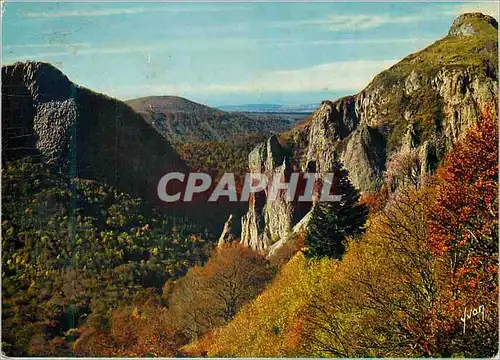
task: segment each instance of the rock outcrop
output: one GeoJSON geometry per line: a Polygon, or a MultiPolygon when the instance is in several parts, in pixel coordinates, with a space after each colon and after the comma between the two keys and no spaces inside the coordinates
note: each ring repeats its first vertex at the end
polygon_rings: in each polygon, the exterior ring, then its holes
{"type": "MultiPolygon", "coordinates": [[[[408,181],[418,185],[423,174],[433,171],[453,145],[480,116],[481,111],[489,107],[496,112],[498,97],[498,41],[496,20],[488,16],[475,13],[461,15],[453,24],[447,36],[422,51],[408,56],[397,64],[376,76],[364,90],[357,94],[334,101],[324,101],[312,115],[308,127],[309,135],[304,149],[293,153],[303,154],[301,159],[293,159],[293,163],[300,164],[302,171],[328,172],[335,161],[341,161],[349,172],[352,183],[362,192],[376,190],[385,182],[389,181],[393,187],[408,181]]],[[[252,202],[248,213],[244,218],[246,233],[241,235],[245,242],[257,250],[277,248],[286,239],[285,232],[276,229],[291,230],[298,221],[292,209],[269,205],[265,202],[257,207],[252,202]],[[264,215],[268,208],[274,210],[280,223],[277,227],[275,218],[269,218],[264,215]]],[[[266,168],[266,172],[283,171],[280,160],[274,168],[266,168]]]]}
{"type": "Polygon", "coordinates": [[[468,13],[460,16],[454,21],[449,31],[449,35],[456,36],[473,36],[478,34],[482,32],[484,28],[489,25],[498,30],[498,24],[496,20],[492,17],[481,13],[468,13]]]}
{"type": "MultiPolygon", "coordinates": [[[[242,219],[242,227],[241,240],[242,244],[249,246],[258,251],[262,251],[282,237],[286,237],[291,228],[293,213],[293,203],[285,199],[286,194],[283,192],[278,193],[274,200],[268,202],[268,190],[266,189],[259,192],[250,194],[249,201],[249,211],[242,219]]],[[[262,174],[266,175],[267,179],[271,179],[278,177],[284,181],[289,178],[291,167],[289,160],[274,134],[264,143],[259,144],[249,155],[249,169],[251,173],[262,174]]]]}
{"type": "MultiPolygon", "coordinates": [[[[279,190],[273,198],[269,193],[269,187],[259,192],[250,195],[248,213],[242,217],[241,243],[252,248],[257,251],[263,252],[270,247],[275,250],[284,244],[284,239],[288,239],[291,234],[299,232],[308,222],[303,221],[297,224],[311,209],[312,202],[297,202],[297,198],[301,193],[301,179],[299,179],[296,193],[293,199],[289,199],[286,190],[279,190]]],[[[264,174],[270,182],[274,179],[278,179],[283,183],[289,183],[292,170],[290,159],[285,150],[280,144],[277,137],[273,135],[264,143],[259,144],[249,155],[249,169],[252,174],[264,174]]]]}
{"type": "Polygon", "coordinates": [[[219,248],[223,246],[224,244],[228,244],[232,242],[235,238],[234,234],[232,232],[233,219],[233,215],[231,214],[225,224],[222,232],[218,241],[218,246],[219,248]]]}
{"type": "Polygon", "coordinates": [[[318,109],[313,113],[309,133],[308,147],[302,171],[311,168],[320,173],[329,172],[335,161],[342,161],[350,171],[350,177],[354,184],[361,188],[361,184],[368,183],[372,186],[371,182],[381,177],[384,170],[385,154],[385,141],[377,129],[362,122],[362,118],[359,107],[360,99],[354,96],[341,99],[336,102],[324,101],[318,109]]]}
{"type": "MultiPolygon", "coordinates": [[[[293,227],[291,233],[294,234],[299,234],[307,228],[312,217],[313,207],[312,207],[303,218],[297,223],[293,227]]],[[[281,238],[276,242],[267,248],[267,256],[271,257],[283,246],[290,240],[289,236],[281,238]]]]}
{"type": "Polygon", "coordinates": [[[37,157],[60,168],[72,177],[79,177],[101,181],[115,186],[122,191],[152,199],[156,198],[156,188],[159,178],[171,169],[182,169],[184,165],[172,148],[170,144],[127,105],[119,101],[75,85],[61,72],[50,64],[37,62],[24,62],[2,67],[2,162],[28,156],[37,157]]]}

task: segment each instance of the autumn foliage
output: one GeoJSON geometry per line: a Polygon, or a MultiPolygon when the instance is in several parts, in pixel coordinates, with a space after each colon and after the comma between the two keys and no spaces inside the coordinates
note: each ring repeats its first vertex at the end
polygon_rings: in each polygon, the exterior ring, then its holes
{"type": "Polygon", "coordinates": [[[434,177],[404,184],[391,194],[373,194],[364,200],[372,210],[366,232],[360,240],[348,239],[346,252],[342,261],[330,259],[307,259],[300,253],[282,267],[270,286],[255,300],[244,307],[229,324],[210,333],[209,340],[202,339],[183,348],[188,351],[216,356],[272,357],[277,356],[382,357],[492,357],[498,352],[498,139],[497,116],[488,110],[481,120],[454,147],[434,177]],[[484,316],[470,316],[481,304],[485,309],[484,316]]]}
{"type": "Polygon", "coordinates": [[[456,146],[446,159],[445,164],[437,173],[438,183],[434,200],[429,210],[429,240],[436,255],[442,257],[450,266],[449,281],[446,288],[448,298],[445,305],[448,312],[448,317],[438,322],[441,331],[451,334],[462,332],[463,323],[455,320],[462,317],[466,308],[470,311],[483,305],[487,315],[485,321],[480,322],[469,320],[468,332],[461,338],[465,341],[455,341],[464,347],[465,352],[467,348],[476,347],[487,351],[483,355],[492,356],[492,352],[485,350],[497,347],[498,333],[498,148],[498,117],[490,110],[485,112],[482,121],[471,129],[464,140],[456,146]]]}
{"type": "Polygon", "coordinates": [[[112,357],[116,356],[127,357],[170,357],[183,355],[178,349],[188,342],[188,338],[180,331],[172,326],[173,322],[166,308],[151,304],[136,304],[128,306],[124,306],[114,311],[110,322],[111,326],[109,332],[91,327],[85,329],[74,345],[74,354],[78,356],[85,356],[89,357],[102,356],[112,357]]]}
{"type": "MultiPolygon", "coordinates": [[[[2,314],[3,348],[13,355],[61,356],[152,357],[197,356],[258,357],[493,357],[498,351],[498,121],[496,113],[489,109],[455,146],[433,176],[424,177],[417,170],[414,156],[394,158],[393,171],[398,166],[408,170],[403,177],[391,176],[391,181],[375,193],[363,195],[361,202],[370,209],[365,232],[342,237],[345,252],[342,259],[304,255],[308,232],[291,235],[288,242],[268,257],[235,242],[212,250],[195,226],[179,223],[179,217],[166,217],[155,211],[145,214],[142,202],[98,183],[78,179],[70,183],[51,175],[45,168],[29,162],[9,164],[3,172],[2,314]],[[78,206],[76,210],[68,205],[75,194],[78,206]],[[480,308],[485,310],[479,316],[471,315],[480,308]]],[[[316,223],[323,231],[315,231],[320,251],[333,223],[316,223]]],[[[323,222],[332,221],[333,217],[323,217],[323,222]]]]}
{"type": "Polygon", "coordinates": [[[177,326],[182,329],[190,338],[194,339],[203,334],[229,322],[244,305],[254,299],[272,277],[273,269],[263,255],[256,252],[235,242],[231,244],[226,244],[217,249],[205,265],[191,268],[186,276],[175,282],[167,297],[168,306],[177,320],[177,326]]]}

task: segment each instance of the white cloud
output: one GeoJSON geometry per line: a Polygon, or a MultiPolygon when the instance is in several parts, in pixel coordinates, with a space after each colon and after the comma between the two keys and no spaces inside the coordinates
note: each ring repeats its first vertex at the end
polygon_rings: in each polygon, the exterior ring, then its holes
{"type": "Polygon", "coordinates": [[[334,45],[357,44],[363,44],[367,45],[374,44],[396,44],[419,43],[426,44],[434,42],[436,38],[375,38],[371,39],[361,38],[353,38],[349,39],[337,39],[315,40],[300,40],[278,39],[264,39],[259,41],[266,42],[268,46],[294,46],[317,45],[334,45]]]}
{"type": "Polygon", "coordinates": [[[160,43],[144,44],[139,46],[132,44],[113,45],[84,43],[59,43],[37,44],[20,44],[4,45],[4,59],[9,62],[27,60],[47,60],[52,61],[56,58],[61,58],[73,56],[89,56],[103,54],[120,54],[143,53],[144,55],[167,51],[172,52],[188,48],[192,51],[203,51],[214,49],[240,48],[245,49],[262,46],[275,48],[295,46],[314,46],[352,44],[389,44],[406,43],[425,44],[430,43],[435,39],[425,38],[400,38],[356,39],[296,40],[282,39],[231,38],[219,38],[215,41],[210,41],[197,38],[188,38],[171,41],[167,43],[160,43]]]}
{"type": "Polygon", "coordinates": [[[356,14],[354,15],[344,14],[332,15],[326,19],[317,21],[304,22],[305,25],[310,24],[312,25],[317,24],[322,25],[332,31],[339,31],[360,30],[376,28],[387,24],[402,23],[408,23],[421,20],[422,17],[418,16],[394,16],[390,14],[381,15],[369,14],[356,14]]]}
{"type": "Polygon", "coordinates": [[[290,22],[277,22],[271,25],[277,27],[304,26],[312,26],[321,27],[335,32],[346,31],[374,29],[385,25],[414,23],[431,20],[440,19],[446,16],[456,16],[468,12],[481,12],[493,16],[498,19],[498,2],[479,2],[479,1],[456,5],[451,8],[445,4],[440,8],[435,9],[431,12],[427,11],[410,15],[390,14],[392,13],[380,14],[333,14],[321,19],[312,19],[290,22]]]}
{"type": "Polygon", "coordinates": [[[98,10],[76,11],[54,12],[27,12],[22,15],[27,18],[48,18],[71,17],[85,17],[104,16],[108,16],[126,14],[135,14],[144,12],[148,11],[147,8],[124,8],[120,9],[108,9],[98,10]]]}
{"type": "Polygon", "coordinates": [[[41,19],[46,18],[77,17],[98,17],[120,15],[133,14],[131,15],[149,12],[209,12],[232,11],[240,11],[246,8],[242,7],[224,7],[218,6],[218,7],[182,8],[169,6],[166,4],[162,7],[141,7],[119,8],[113,8],[94,10],[85,10],[46,12],[27,12],[22,15],[27,18],[41,19]]]}
{"type": "Polygon", "coordinates": [[[372,29],[389,24],[408,23],[421,21],[429,18],[429,14],[405,15],[407,16],[401,15],[400,16],[388,13],[389,14],[333,14],[321,19],[312,19],[297,21],[290,21],[276,22],[270,26],[277,27],[304,26],[311,26],[322,27],[331,31],[347,31],[372,29]]]}
{"type": "Polygon", "coordinates": [[[123,87],[119,89],[109,89],[105,91],[113,93],[117,90],[117,95],[123,97],[134,96],[140,93],[146,93],[154,95],[177,95],[190,96],[194,94],[220,94],[243,93],[273,93],[332,91],[346,90],[351,91],[360,91],[378,73],[396,63],[398,60],[359,60],[327,63],[296,70],[287,70],[267,71],[257,75],[251,80],[242,82],[219,84],[198,84],[188,83],[161,85],[152,85],[148,84],[129,87],[123,87]]]}
{"type": "MultiPolygon", "coordinates": [[[[168,49],[168,45],[161,43],[159,44],[152,44],[139,46],[135,45],[110,46],[88,47],[88,44],[78,46],[80,45],[71,44],[65,45],[61,44],[53,47],[59,48],[66,47],[66,50],[62,51],[53,51],[22,55],[16,56],[12,58],[8,58],[9,61],[14,61],[30,59],[36,60],[57,57],[103,54],[117,54],[140,53],[145,53],[168,49]]],[[[48,45],[46,46],[24,45],[25,47],[43,48],[52,46],[48,45]]],[[[23,45],[17,45],[22,48],[23,45]]]]}
{"type": "Polygon", "coordinates": [[[495,17],[498,21],[499,15],[499,9],[498,11],[499,3],[496,1],[492,2],[465,3],[457,6],[447,12],[448,14],[452,15],[457,16],[464,13],[475,12],[479,12],[495,17]]]}
{"type": "Polygon", "coordinates": [[[44,49],[45,48],[75,48],[88,47],[92,45],[91,43],[41,43],[39,44],[19,44],[5,45],[4,44],[3,49],[19,49],[40,48],[44,49]]]}

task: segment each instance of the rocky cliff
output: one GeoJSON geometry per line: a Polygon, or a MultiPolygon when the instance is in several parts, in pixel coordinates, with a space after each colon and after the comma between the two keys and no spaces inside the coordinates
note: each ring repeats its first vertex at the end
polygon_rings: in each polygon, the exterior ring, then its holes
{"type": "Polygon", "coordinates": [[[168,142],[127,105],[119,101],[75,85],[61,72],[50,64],[37,62],[24,62],[2,67],[2,161],[11,160],[25,156],[31,156],[40,158],[63,169],[70,176],[98,180],[115,186],[121,190],[151,199],[155,199],[156,185],[160,177],[171,169],[181,169],[184,165],[168,142]]]}
{"type": "MultiPolygon", "coordinates": [[[[270,200],[269,188],[250,195],[248,213],[242,217],[241,243],[258,251],[264,251],[270,248],[270,253],[282,245],[291,234],[299,232],[307,223],[308,219],[306,215],[311,209],[313,203],[307,202],[298,203],[296,199],[301,193],[301,182],[299,178],[296,194],[293,199],[288,199],[285,190],[277,191],[274,199],[270,200]]],[[[270,182],[277,177],[282,182],[289,182],[293,170],[287,150],[279,143],[277,136],[273,135],[264,143],[259,144],[249,155],[249,169],[251,173],[264,174],[270,182]]]]}
{"type": "Polygon", "coordinates": [[[463,15],[456,19],[447,36],[422,51],[410,55],[397,64],[375,77],[369,85],[359,93],[334,102],[325,101],[313,114],[310,126],[309,139],[305,164],[314,162],[320,172],[326,172],[334,159],[341,160],[349,171],[352,182],[362,191],[375,190],[382,182],[384,173],[390,170],[391,159],[396,159],[401,151],[405,152],[411,149],[419,154],[423,172],[432,171],[452,145],[468,127],[476,121],[481,110],[490,105],[495,108],[498,91],[497,22],[491,17],[476,13],[463,15]]]}
{"type": "MultiPolygon", "coordinates": [[[[447,36],[421,51],[408,56],[397,64],[376,76],[367,87],[357,94],[334,101],[323,101],[307,123],[308,140],[296,145],[304,148],[292,153],[304,155],[292,161],[301,165],[301,171],[314,169],[321,173],[328,172],[336,159],[343,162],[354,185],[363,192],[375,190],[386,181],[390,181],[393,187],[406,181],[413,181],[417,187],[422,174],[432,172],[464,131],[476,122],[481,111],[490,106],[496,112],[498,97],[498,50],[497,23],[495,19],[479,13],[463,14],[454,21],[447,36]],[[405,162],[413,162],[409,176],[402,168],[405,162]]],[[[283,233],[275,229],[290,229],[296,224],[289,208],[282,208],[269,204],[263,199],[260,211],[251,203],[248,214],[243,219],[243,224],[252,224],[249,231],[242,232],[242,242],[257,249],[267,248],[271,243],[268,234],[280,236],[272,239],[284,241],[283,233]],[[277,224],[269,220],[268,211],[272,211],[274,219],[279,219],[277,224]]],[[[278,170],[282,167],[280,160],[278,167],[266,168],[267,173],[278,170]]],[[[267,158],[274,158],[276,153],[266,153],[267,158]]],[[[254,155],[258,148],[250,156],[250,164],[254,155]]]]}

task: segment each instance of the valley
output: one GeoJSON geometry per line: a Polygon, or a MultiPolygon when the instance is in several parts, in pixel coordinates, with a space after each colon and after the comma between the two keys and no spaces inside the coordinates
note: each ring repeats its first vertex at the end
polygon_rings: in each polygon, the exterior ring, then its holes
{"type": "MultiPolygon", "coordinates": [[[[495,18],[476,11],[459,14],[443,36],[378,73],[351,95],[298,105],[255,103],[211,107],[177,95],[147,95],[122,101],[77,84],[52,62],[29,60],[2,65],[2,352],[8,356],[69,357],[494,357],[498,350],[498,24],[495,18]],[[313,174],[320,184],[326,183],[340,201],[322,201],[315,186],[309,200],[288,199],[285,187],[272,196],[270,188],[260,188],[243,201],[207,201],[215,186],[229,172],[240,200],[246,175],[262,175],[287,182],[313,174]],[[212,179],[211,186],[195,195],[192,201],[165,202],[158,198],[158,182],[167,173],[204,173],[212,179]],[[481,309],[481,316],[468,318],[465,333],[464,309],[481,309]]],[[[227,98],[245,83],[206,86],[204,77],[199,85],[227,98]]],[[[186,180],[164,188],[172,193],[184,187],[186,180]]],[[[277,79],[294,75],[296,71],[279,69],[277,79]]],[[[294,82],[278,84],[286,95],[294,82]]],[[[107,17],[119,16],[120,10],[101,11],[107,17]]],[[[323,65],[308,74],[312,80],[323,65]]],[[[316,24],[302,21],[296,27],[316,24]]]]}

